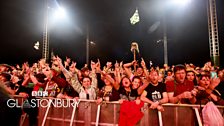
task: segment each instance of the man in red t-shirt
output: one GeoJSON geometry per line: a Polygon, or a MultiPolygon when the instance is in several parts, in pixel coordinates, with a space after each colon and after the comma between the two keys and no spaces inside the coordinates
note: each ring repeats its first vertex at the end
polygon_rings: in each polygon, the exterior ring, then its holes
{"type": "Polygon", "coordinates": [[[167,81],[166,84],[167,93],[168,93],[169,102],[174,103],[191,103],[191,100],[193,100],[193,97],[191,93],[191,89],[192,91],[194,87],[194,83],[189,81],[185,79],[186,77],[186,71],[185,66],[181,65],[178,65],[174,67],[174,81],[167,81]]]}

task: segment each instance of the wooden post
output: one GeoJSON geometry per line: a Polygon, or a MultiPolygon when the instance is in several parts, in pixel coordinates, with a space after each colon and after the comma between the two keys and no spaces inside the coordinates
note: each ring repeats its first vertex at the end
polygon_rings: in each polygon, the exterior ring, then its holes
{"type": "MultiPolygon", "coordinates": [[[[132,42],[131,47],[131,51],[133,52],[134,58],[134,62],[136,59],[136,51],[139,53],[138,45],[137,42],[132,42]]],[[[136,65],[134,65],[134,72],[136,72],[136,65]]]]}

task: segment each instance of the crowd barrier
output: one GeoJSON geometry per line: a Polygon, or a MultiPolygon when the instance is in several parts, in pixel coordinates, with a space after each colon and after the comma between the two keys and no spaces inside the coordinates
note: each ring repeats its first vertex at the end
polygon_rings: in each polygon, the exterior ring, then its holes
{"type": "MultiPolygon", "coordinates": [[[[55,99],[42,98],[40,99],[44,99],[42,105],[46,105],[43,107],[39,106],[38,121],[38,126],[83,126],[114,126],[118,125],[120,109],[120,104],[117,102],[102,103],[101,105],[96,104],[96,102],[92,100],[81,100],[79,104],[75,104],[75,107],[70,106],[68,107],[56,107],[52,104],[55,99]]],[[[148,105],[145,103],[141,110],[144,114],[143,118],[138,122],[137,126],[202,126],[202,122],[200,116],[200,108],[204,106],[197,105],[181,104],[164,104],[163,106],[166,111],[160,112],[156,110],[149,109],[148,105]]],[[[20,126],[28,126],[28,116],[25,112],[21,117],[20,126]]],[[[18,100],[20,104],[26,100],[21,97],[15,95],[15,99],[19,99],[18,100]]],[[[224,113],[224,106],[217,106],[222,114],[224,113]]]]}

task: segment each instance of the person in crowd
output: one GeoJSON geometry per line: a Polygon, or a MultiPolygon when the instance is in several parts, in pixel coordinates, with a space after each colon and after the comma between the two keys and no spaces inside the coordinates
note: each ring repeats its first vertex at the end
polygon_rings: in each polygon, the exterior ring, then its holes
{"type": "Polygon", "coordinates": [[[14,84],[10,81],[11,79],[11,75],[8,73],[2,72],[4,73],[0,73],[0,81],[2,85],[5,89],[7,92],[8,93],[11,95],[15,95],[15,94],[18,89],[15,90],[15,84],[14,84]]]}
{"type": "Polygon", "coordinates": [[[126,100],[131,101],[136,100],[138,96],[137,90],[133,89],[131,85],[131,80],[127,77],[123,77],[121,80],[120,84],[115,88],[117,88],[119,93],[122,100],[126,100]]]}
{"type": "Polygon", "coordinates": [[[211,77],[211,75],[206,73],[205,74],[201,74],[199,77],[198,84],[200,86],[195,87],[193,91],[192,89],[192,95],[195,96],[194,101],[195,104],[205,104],[210,101],[212,101],[216,104],[220,105],[224,105],[224,101],[221,97],[221,94],[215,89],[220,82],[220,79],[217,77],[211,77]]]}
{"type": "Polygon", "coordinates": [[[144,78],[144,72],[142,67],[141,66],[137,66],[135,76],[139,76],[140,78],[144,78]]]}
{"type": "Polygon", "coordinates": [[[173,72],[170,68],[168,71],[167,69],[167,76],[165,78],[165,83],[168,81],[173,81],[174,80],[173,76],[173,72]]]}
{"type": "MultiPolygon", "coordinates": [[[[105,71],[102,71],[100,68],[100,64],[99,62],[96,68],[96,71],[101,74],[101,78],[103,81],[105,85],[102,87],[98,94],[98,98],[97,102],[99,103],[103,101],[103,100],[106,101],[118,101],[120,98],[119,93],[115,88],[113,85],[114,82],[115,84],[114,75],[116,73],[109,73],[105,71]]],[[[118,73],[118,70],[116,69],[120,69],[118,67],[118,63],[115,64],[115,69],[118,73]]],[[[108,66],[108,62],[107,64],[107,68],[105,69],[111,68],[111,66],[108,66]]]]}
{"type": "Polygon", "coordinates": [[[137,90],[141,82],[141,79],[136,77],[132,77],[133,81],[132,81],[126,76],[125,75],[122,79],[121,77],[120,68],[118,63],[116,62],[115,64],[114,77],[111,76],[111,73],[107,73],[108,71],[106,69],[111,68],[111,66],[108,66],[108,62],[105,70],[107,71],[101,71],[99,70],[100,68],[101,67],[97,67],[98,70],[96,70],[101,72],[100,73],[104,75],[105,79],[111,83],[109,84],[112,84],[114,90],[115,88],[116,93],[118,92],[119,96],[118,94],[119,97],[117,97],[117,94],[114,94],[115,97],[116,95],[117,100],[121,99],[120,101],[122,104],[123,100],[132,101],[134,101],[139,98],[137,97],[139,96],[137,90]]]}
{"type": "Polygon", "coordinates": [[[136,76],[136,77],[133,78],[133,81],[132,81],[127,77],[123,77],[121,80],[120,84],[116,86],[115,87],[117,88],[120,95],[121,101],[120,99],[121,104],[123,100],[134,101],[136,101],[137,104],[140,103],[140,96],[139,98],[140,94],[138,92],[138,86],[140,85],[141,81],[141,79],[140,78],[136,76]]]}
{"type": "MultiPolygon", "coordinates": [[[[77,74],[72,75],[69,71],[66,70],[62,63],[61,59],[58,57],[57,56],[57,61],[61,70],[65,76],[67,81],[69,82],[74,89],[75,91],[79,93],[79,98],[82,99],[86,99],[95,100],[96,98],[97,83],[91,84],[92,80],[89,76],[83,76],[83,77],[80,84],[80,82],[79,82],[77,74]]],[[[95,69],[95,66],[92,63],[92,68],[95,69]]]]}
{"type": "Polygon", "coordinates": [[[25,98],[28,98],[26,97],[31,96],[33,89],[33,84],[30,78],[30,74],[28,73],[24,73],[23,77],[21,81],[22,81],[21,85],[19,87],[18,92],[17,90],[16,94],[21,96],[25,98]]]}
{"type": "MultiPolygon", "coordinates": [[[[43,73],[46,77],[46,82],[47,83],[43,84],[45,88],[44,87],[44,91],[47,91],[48,93],[48,97],[56,97],[58,95],[59,91],[56,90],[60,87],[57,85],[61,83],[57,83],[52,79],[56,79],[57,74],[58,74],[56,70],[52,69],[48,66],[46,66],[42,68],[42,71],[43,73]]],[[[37,84],[39,83],[40,84],[38,81],[37,84]]],[[[36,83],[35,86],[37,86],[36,83]]],[[[32,75],[31,77],[33,77],[32,75]]]]}
{"type": "MultiPolygon", "coordinates": [[[[141,69],[143,69],[142,66],[136,74],[136,72],[134,73],[133,74],[130,67],[133,66],[137,66],[137,61],[133,60],[135,61],[130,62],[132,63],[127,63],[123,65],[125,71],[127,75],[131,81],[131,85],[130,86],[131,92],[129,93],[125,91],[124,91],[122,86],[119,90],[119,91],[121,95],[121,98],[127,99],[128,98],[130,100],[129,98],[133,97],[131,98],[135,98],[131,100],[138,100],[140,99],[139,95],[140,96],[142,92],[139,91],[138,88],[143,85],[143,81],[146,82],[145,79],[147,78],[143,76],[143,72],[145,72],[141,69]],[[127,94],[127,93],[132,97],[127,97],[127,94]],[[134,76],[136,75],[140,75],[141,72],[141,76],[134,76]]],[[[124,86],[122,80],[121,82],[122,84],[120,85],[124,86]]],[[[127,89],[127,88],[123,88],[125,89],[127,89]]]]}
{"type": "Polygon", "coordinates": [[[165,78],[167,75],[167,71],[168,73],[169,68],[168,64],[164,64],[162,70],[163,68],[164,76],[165,78]]]}
{"type": "Polygon", "coordinates": [[[189,81],[193,82],[196,87],[197,83],[196,75],[193,68],[191,69],[187,69],[186,72],[186,79],[189,81]]]}
{"type": "Polygon", "coordinates": [[[223,100],[224,98],[224,73],[223,69],[219,69],[217,72],[219,80],[220,78],[220,83],[218,85],[215,89],[218,91],[221,96],[220,96],[223,100]]]}
{"type": "Polygon", "coordinates": [[[191,103],[191,99],[192,101],[193,99],[191,92],[192,91],[194,87],[194,83],[190,81],[186,80],[186,70],[184,65],[176,65],[174,68],[174,81],[167,81],[166,83],[166,87],[168,94],[169,102],[174,103],[191,103]]]}
{"type": "Polygon", "coordinates": [[[164,79],[165,75],[165,71],[162,69],[160,69],[159,72],[159,82],[164,82],[165,81],[165,77],[164,79]]]}
{"type": "Polygon", "coordinates": [[[145,102],[150,104],[150,108],[153,109],[157,109],[161,111],[164,111],[163,107],[161,105],[168,102],[168,96],[166,90],[166,86],[165,84],[158,81],[159,79],[159,72],[155,70],[154,70],[150,72],[150,80],[151,80],[149,85],[146,87],[144,91],[141,95],[141,100],[145,102]]]}
{"type": "MultiPolygon", "coordinates": [[[[60,92],[60,94],[56,97],[59,98],[63,98],[67,99],[78,98],[79,96],[79,95],[70,84],[66,81],[67,83],[62,92],[60,92]]],[[[82,76],[81,75],[80,69],[79,71],[76,67],[76,62],[71,61],[71,59],[67,57],[66,58],[65,62],[64,60],[64,65],[66,69],[69,69],[67,70],[71,73],[69,74],[78,74],[78,76],[82,76]],[[71,64],[71,65],[68,64],[72,63],[71,64]]]]}
{"type": "MultiPolygon", "coordinates": [[[[114,77],[113,76],[112,74],[108,74],[104,72],[101,71],[102,79],[105,85],[102,87],[98,94],[98,97],[97,102],[99,103],[103,101],[118,101],[120,98],[118,91],[114,88],[112,83],[111,83],[110,79],[114,77]]],[[[99,69],[98,71],[100,71],[99,69]]]]}
{"type": "Polygon", "coordinates": [[[204,71],[210,71],[212,68],[212,63],[209,61],[205,63],[202,69],[204,71]]]}
{"type": "Polygon", "coordinates": [[[12,69],[10,68],[13,67],[7,64],[0,64],[0,73],[5,72],[6,73],[10,73],[12,69]]]}
{"type": "MultiPolygon", "coordinates": [[[[145,82],[145,78],[146,80],[144,73],[143,68],[139,66],[136,70],[136,71],[133,72],[135,73],[132,73],[131,66],[135,67],[139,65],[138,64],[136,60],[133,61],[129,63],[124,64],[123,66],[127,76],[131,79],[129,80],[135,81],[132,79],[136,76],[138,76],[141,80],[141,82],[145,82]]],[[[140,84],[139,86],[141,86],[140,84]]]]}
{"type": "MultiPolygon", "coordinates": [[[[132,100],[136,99],[138,101],[140,98],[140,96],[144,89],[146,87],[145,86],[148,82],[146,75],[147,73],[148,75],[147,70],[144,60],[142,59],[141,63],[142,67],[141,65],[141,70],[140,70],[136,73],[137,72],[132,73],[131,66],[137,66],[137,61],[135,61],[135,60],[129,63],[124,64],[123,66],[127,76],[131,81],[130,89],[131,93],[125,92],[128,90],[123,90],[123,89],[128,89],[128,86],[124,85],[122,81],[121,82],[122,87],[119,90],[120,94],[121,94],[121,98],[123,98],[127,100],[127,98],[130,100],[128,95],[128,98],[127,95],[127,94],[131,94],[133,99],[132,100]],[[134,76],[136,75],[140,75],[141,72],[141,76],[134,76]],[[142,86],[144,87],[139,89],[140,86],[142,86]],[[143,86],[143,82],[145,83],[145,85],[143,86]],[[124,88],[123,87],[123,86],[126,87],[124,88]]],[[[122,79],[123,80],[125,77],[122,79]]]]}
{"type": "Polygon", "coordinates": [[[22,112],[21,108],[16,107],[16,106],[11,108],[8,106],[7,105],[7,101],[13,97],[10,96],[12,95],[8,93],[7,89],[4,88],[6,87],[2,85],[4,85],[1,81],[0,83],[0,107],[1,105],[0,110],[0,119],[1,125],[15,126],[19,126],[20,117],[22,113],[22,112]]]}
{"type": "Polygon", "coordinates": [[[0,82],[5,83],[3,82],[10,81],[11,77],[12,76],[8,73],[3,72],[1,73],[0,74],[0,82]]]}
{"type": "MultiPolygon", "coordinates": [[[[116,89],[118,91],[120,98],[120,103],[123,103],[124,99],[126,101],[136,101],[136,103],[140,103],[139,94],[138,95],[138,90],[137,90],[141,82],[141,79],[138,77],[133,77],[133,82],[131,81],[129,77],[125,76],[120,79],[121,75],[120,74],[120,69],[119,71],[120,67],[119,68],[118,63],[115,64],[114,79],[110,76],[109,75],[105,76],[108,81],[113,85],[114,89],[116,89]]],[[[107,72],[105,71],[101,71],[105,73],[107,72]]]]}

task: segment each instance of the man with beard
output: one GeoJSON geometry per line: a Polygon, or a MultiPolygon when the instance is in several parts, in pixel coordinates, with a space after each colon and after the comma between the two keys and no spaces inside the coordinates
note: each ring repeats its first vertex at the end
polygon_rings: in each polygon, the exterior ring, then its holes
{"type": "Polygon", "coordinates": [[[145,89],[141,96],[141,100],[150,104],[151,104],[150,108],[153,109],[159,109],[157,110],[162,111],[164,110],[162,106],[160,105],[168,102],[168,96],[166,90],[166,85],[164,83],[158,82],[159,78],[159,74],[158,71],[154,70],[150,72],[149,76],[151,81],[150,83],[145,89]]]}

